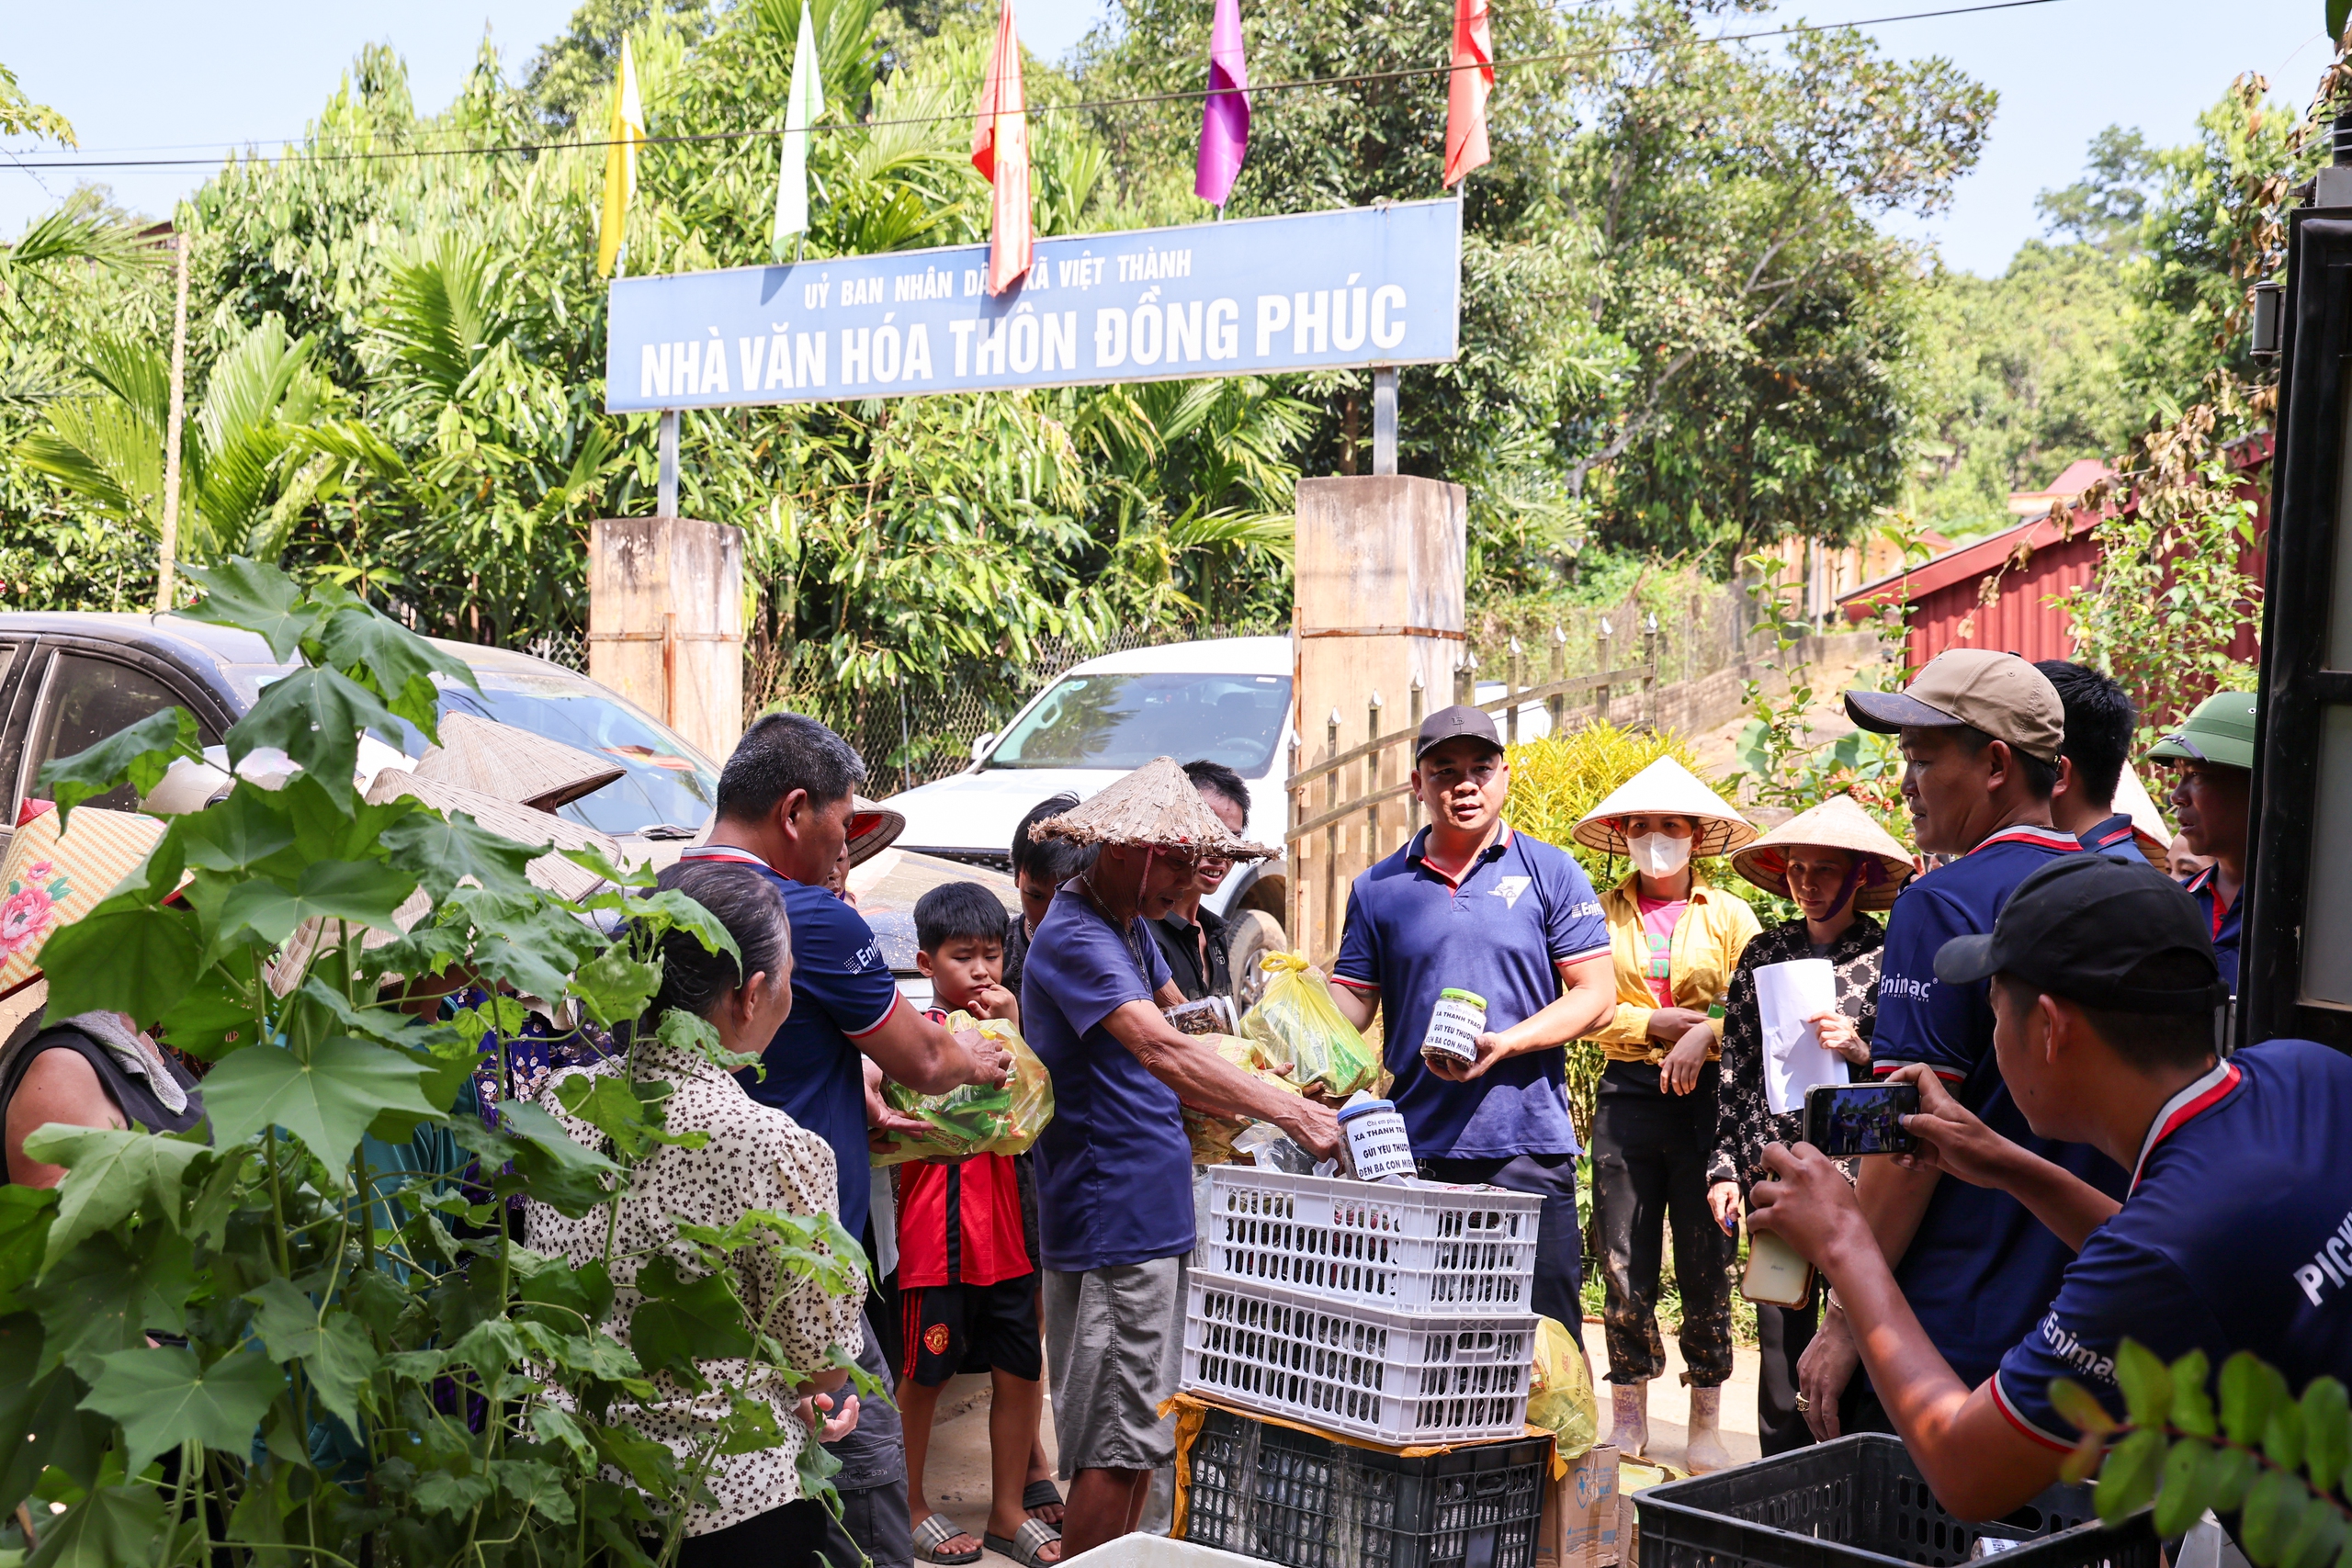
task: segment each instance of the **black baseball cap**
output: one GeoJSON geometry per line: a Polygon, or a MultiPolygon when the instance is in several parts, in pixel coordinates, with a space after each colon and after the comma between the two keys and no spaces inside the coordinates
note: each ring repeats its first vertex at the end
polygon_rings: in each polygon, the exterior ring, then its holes
{"type": "Polygon", "coordinates": [[[1420,726],[1414,753],[1416,762],[1435,747],[1452,739],[1466,738],[1481,741],[1498,751],[1505,750],[1491,716],[1481,708],[1470,705],[1452,705],[1429,715],[1420,726]]]}
{"type": "Polygon", "coordinates": [[[2230,989],[2222,979],[2206,919],[2195,899],[2169,878],[2149,867],[2086,852],[2065,855],[2037,870],[2018,884],[1996,920],[1993,932],[1958,937],[1943,944],[1933,964],[1938,980],[1968,985],[2002,972],[2056,997],[2089,1007],[2136,1014],[2185,1014],[2210,1010],[2227,1002],[2230,989]],[[2154,976],[2143,966],[2156,959],[2168,959],[2154,976]]]}

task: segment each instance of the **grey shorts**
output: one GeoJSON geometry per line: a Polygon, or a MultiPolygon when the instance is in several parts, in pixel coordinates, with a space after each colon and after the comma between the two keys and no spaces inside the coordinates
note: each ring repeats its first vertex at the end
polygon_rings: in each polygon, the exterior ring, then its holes
{"type": "Polygon", "coordinates": [[[1046,1337],[1060,1477],[1071,1481],[1082,1470],[1148,1471],[1174,1461],[1173,1421],[1157,1415],[1159,1404],[1177,1392],[1181,1373],[1185,1283],[1184,1258],[1170,1258],[1075,1273],[1049,1270],[1042,1272],[1046,1337]]]}

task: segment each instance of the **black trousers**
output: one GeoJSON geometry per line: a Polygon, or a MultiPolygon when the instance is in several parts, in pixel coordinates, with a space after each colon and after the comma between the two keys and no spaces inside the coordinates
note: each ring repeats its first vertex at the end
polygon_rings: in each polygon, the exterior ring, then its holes
{"type": "Polygon", "coordinates": [[[1544,1198],[1538,1219],[1537,1244],[1530,1305],[1534,1313],[1559,1321],[1584,1348],[1581,1288],[1582,1246],[1577,1202],[1577,1156],[1573,1155],[1524,1155],[1503,1157],[1429,1157],[1419,1162],[1421,1176],[1436,1181],[1487,1184],[1544,1198]]]}
{"type": "Polygon", "coordinates": [[[1665,1353],[1656,1314],[1665,1236],[1670,1231],[1683,1315],[1678,1338],[1692,1387],[1718,1387],[1731,1376],[1730,1277],[1735,1244],[1714,1221],[1706,1202],[1706,1168],[1714,1134],[1720,1065],[1707,1063],[1692,1093],[1678,1096],[1658,1093],[1657,1066],[1612,1061],[1602,1074],[1592,1129],[1596,1218],[1605,1292],[1604,1323],[1611,1383],[1647,1381],[1665,1371],[1665,1353]]]}
{"type": "Polygon", "coordinates": [[[781,1506],[716,1531],[686,1538],[679,1544],[678,1568],[856,1568],[862,1554],[820,1500],[805,1499],[781,1506]]]}
{"type": "Polygon", "coordinates": [[[1799,1360],[1814,1337],[1819,1321],[1821,1291],[1816,1283],[1804,1306],[1792,1308],[1756,1303],[1759,1345],[1758,1414],[1759,1446],[1763,1458],[1789,1452],[1815,1441],[1803,1414],[1795,1408],[1799,1360]]]}

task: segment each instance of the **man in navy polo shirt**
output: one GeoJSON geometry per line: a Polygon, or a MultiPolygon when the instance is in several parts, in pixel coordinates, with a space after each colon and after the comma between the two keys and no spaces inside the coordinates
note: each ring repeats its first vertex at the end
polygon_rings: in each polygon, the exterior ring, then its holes
{"type": "Polygon", "coordinates": [[[2127,1197],[2118,1200],[1991,1129],[1966,1111],[1923,1066],[1901,1071],[1921,1091],[1922,1111],[1905,1120],[1927,1147],[1917,1162],[2012,1195],[2079,1256],[1991,1376],[1957,1376],[1909,1310],[1843,1179],[1815,1150],[1775,1146],[1764,1156],[1780,1179],[1757,1187],[1750,1224],[1781,1234],[1832,1277],[1862,1344],[1871,1376],[1912,1457],[1945,1506],[1966,1518],[1999,1517],[2051,1484],[2077,1434],[2049,1398],[2052,1381],[2069,1377],[2122,1419],[2113,1362],[2126,1337],[2169,1360],[2200,1349],[2215,1372],[2234,1351],[2249,1349],[2280,1370],[2295,1392],[2321,1374],[2352,1379],[2352,1059],[2307,1040],[2274,1040],[2215,1061],[2213,1012],[2226,996],[2201,915],[2185,892],[2154,870],[2079,855],[2042,866],[2018,887],[1990,935],[1957,938],[1937,956],[1938,985],[1993,984],[1999,1067],[2010,1096],[2039,1136],[2090,1143],[2132,1173],[2127,1197]]]}
{"type": "Polygon", "coordinates": [[[1594,1030],[1616,1010],[1609,934],[1589,878],[1567,852],[1514,830],[1501,820],[1510,773],[1490,715],[1474,706],[1450,706],[1428,716],[1418,735],[1412,784],[1430,824],[1353,882],[1331,992],[1342,1013],[1363,1029],[1385,1007],[1385,1057],[1395,1081],[1391,1092],[1424,1174],[1435,1180],[1486,1183],[1542,1196],[1532,1307],[1581,1337],[1580,1246],[1576,1210],[1576,1157],[1580,1151],[1564,1099],[1565,1043],[1594,1030]],[[1487,1002],[1476,1063],[1425,1060],[1419,1053],[1440,991],[1468,990],[1487,1002]]]}
{"type": "Polygon", "coordinates": [[[2205,915],[2225,981],[2234,995],[2238,982],[2242,896],[2249,836],[2250,784],[2258,704],[2255,693],[2225,692],[2210,697],[2148,754],[2171,765],[2175,775],[2170,799],[2190,850],[2213,861],[2186,885],[2205,915]]]}
{"type": "MultiPolygon", "coordinates": [[[[1905,767],[1902,787],[1919,850],[1958,857],[1907,886],[1887,919],[1872,1068],[1882,1077],[1910,1063],[1928,1067],[1969,1110],[1997,1130],[2107,1190],[2120,1195],[2124,1173],[2093,1147],[2038,1142],[2002,1084],[1994,1052],[1994,1016],[1985,987],[1939,980],[1934,957],[1949,940],[1988,932],[2014,887],[2052,858],[2084,853],[2076,838],[2051,825],[2050,802],[2064,734],[2063,704],[2047,677],[2013,654],[1953,648],[1936,657],[1903,693],[1848,692],[1847,712],[1863,728],[1898,733],[1905,767]]],[[[2068,1260],[2068,1251],[2007,1193],[1939,1180],[1937,1171],[1863,1161],[1859,1202],[1929,1340],[1963,1380],[1980,1382],[2040,1315],[2068,1260]]],[[[1858,1350],[1834,1289],[1815,1339],[1801,1361],[1798,1407],[1822,1439],[1848,1430],[1890,1430],[1869,1386],[1854,1380],[1858,1350]]]]}
{"type": "Polygon", "coordinates": [[[2047,660],[2033,664],[2057,692],[2063,706],[2064,735],[2051,805],[2052,825],[2075,835],[2084,849],[2134,864],[2148,863],[2137,843],[2132,818],[2113,808],[2119,783],[2130,754],[2138,712],[2119,682],[2094,669],[2066,660],[2047,660]]]}
{"type": "MultiPolygon", "coordinates": [[[[870,1056],[889,1077],[923,1093],[940,1093],[966,1084],[1001,1084],[1010,1069],[1010,1055],[977,1033],[954,1036],[902,1000],[871,929],[856,909],[823,886],[843,851],[854,793],[866,773],[854,750],[820,722],[794,713],[765,715],[746,732],[720,773],[714,825],[705,844],[687,849],[680,858],[733,860],[764,872],[782,892],[791,928],[793,1008],[762,1057],[763,1073],[739,1075],[752,1098],[784,1111],[832,1145],[839,1171],[839,1219],[852,1235],[863,1235],[871,1204],[863,1059],[870,1056]]],[[[831,1449],[843,1463],[835,1479],[842,1495],[844,1527],[880,1568],[912,1562],[902,1434],[888,1400],[862,1401],[859,1426],[831,1449]]],[[[891,1374],[869,1323],[859,1362],[887,1387],[891,1374]]]]}

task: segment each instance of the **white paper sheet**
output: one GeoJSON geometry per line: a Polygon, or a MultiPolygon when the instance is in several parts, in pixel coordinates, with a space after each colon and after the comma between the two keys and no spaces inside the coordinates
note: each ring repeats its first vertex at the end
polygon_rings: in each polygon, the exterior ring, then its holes
{"type": "Polygon", "coordinates": [[[1819,1084],[1842,1084],[1848,1081],[1845,1059],[1821,1046],[1817,1026],[1804,1021],[1809,1017],[1836,1009],[1836,982],[1833,965],[1828,960],[1807,958],[1763,966],[1755,971],[1764,1044],[1764,1076],[1769,1107],[1775,1115],[1802,1108],[1806,1090],[1819,1084]]]}

